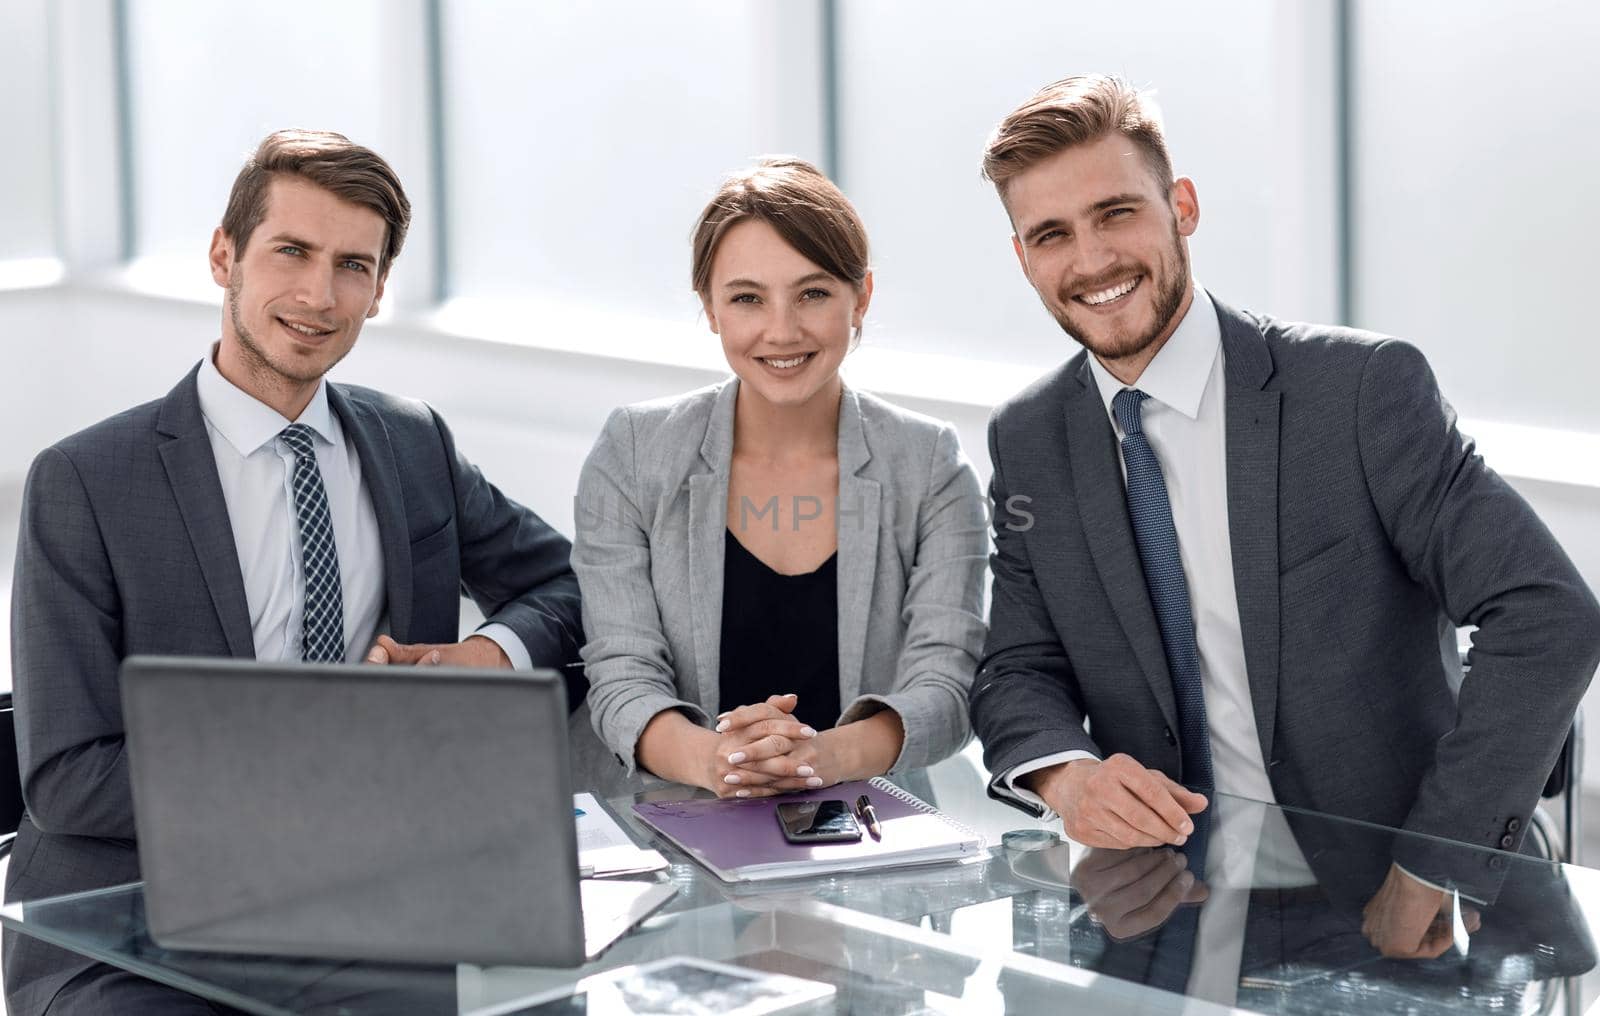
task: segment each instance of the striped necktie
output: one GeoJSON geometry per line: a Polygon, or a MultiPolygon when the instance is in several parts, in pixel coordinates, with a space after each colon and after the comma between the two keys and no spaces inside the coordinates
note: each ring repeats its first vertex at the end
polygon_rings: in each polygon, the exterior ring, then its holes
{"type": "Polygon", "coordinates": [[[314,430],[297,422],[284,429],[279,435],[295,457],[292,478],[294,509],[300,537],[305,590],[302,624],[302,659],[307,662],[341,662],[344,657],[343,605],[339,565],[327,497],[314,452],[314,430]]]}

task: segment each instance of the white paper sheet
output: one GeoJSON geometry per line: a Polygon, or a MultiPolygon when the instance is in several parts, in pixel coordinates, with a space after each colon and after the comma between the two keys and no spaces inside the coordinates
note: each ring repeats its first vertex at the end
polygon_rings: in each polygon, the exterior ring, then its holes
{"type": "Polygon", "coordinates": [[[574,794],[574,805],[580,866],[592,869],[592,873],[597,876],[654,871],[667,868],[667,861],[659,852],[640,848],[593,795],[586,793],[574,794]]]}

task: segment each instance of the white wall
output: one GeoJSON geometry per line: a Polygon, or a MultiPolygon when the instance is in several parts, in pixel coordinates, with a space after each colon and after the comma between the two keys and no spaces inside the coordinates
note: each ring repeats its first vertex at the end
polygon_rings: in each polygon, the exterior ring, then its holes
{"type": "MultiPolygon", "coordinates": [[[[572,531],[572,497],[580,464],[610,407],[697,388],[722,376],[719,371],[461,337],[422,323],[369,323],[356,350],[332,376],[426,399],[441,411],[456,433],[459,445],[503,489],[570,535],[572,531]]],[[[118,285],[79,284],[0,293],[0,332],[12,351],[12,391],[18,396],[0,400],[0,424],[11,438],[0,447],[0,487],[18,482],[34,452],[64,435],[138,402],[160,397],[197,361],[217,333],[219,312],[215,302],[152,296],[118,285]]],[[[1600,487],[1515,475],[1524,461],[1539,465],[1509,441],[1502,456],[1486,441],[1486,454],[1533,504],[1593,586],[1600,589],[1600,487]]],[[[907,406],[953,421],[985,482],[989,472],[984,432],[989,405],[978,399],[916,397],[895,389],[919,386],[918,374],[896,371],[866,357],[856,366],[857,381],[907,406]]],[[[1600,752],[1589,752],[1586,784],[1600,789],[1600,752]]],[[[1591,723],[1600,722],[1600,691],[1585,703],[1591,723]]],[[[991,378],[994,387],[1021,379],[991,378]]]]}

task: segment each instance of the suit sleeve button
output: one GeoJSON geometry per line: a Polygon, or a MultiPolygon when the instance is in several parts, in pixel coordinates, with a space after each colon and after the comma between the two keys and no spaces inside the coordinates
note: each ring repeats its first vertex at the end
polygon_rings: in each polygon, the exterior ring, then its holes
{"type": "Polygon", "coordinates": [[[1502,849],[1509,850],[1513,848],[1515,844],[1515,838],[1512,834],[1508,833],[1500,839],[1500,846],[1502,849]]]}
{"type": "Polygon", "coordinates": [[[1508,832],[1515,833],[1521,828],[1521,824],[1520,820],[1516,818],[1512,818],[1508,822],[1506,827],[1508,832]]]}

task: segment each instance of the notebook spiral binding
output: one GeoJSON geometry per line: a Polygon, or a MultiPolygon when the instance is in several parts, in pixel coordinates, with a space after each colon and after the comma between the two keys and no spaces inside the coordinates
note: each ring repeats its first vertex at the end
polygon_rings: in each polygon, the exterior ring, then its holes
{"type": "Polygon", "coordinates": [[[871,778],[868,782],[875,790],[888,795],[926,814],[933,814],[968,838],[977,842],[976,851],[987,849],[987,838],[962,821],[947,813],[940,810],[908,791],[892,783],[880,776],[871,778]]]}

